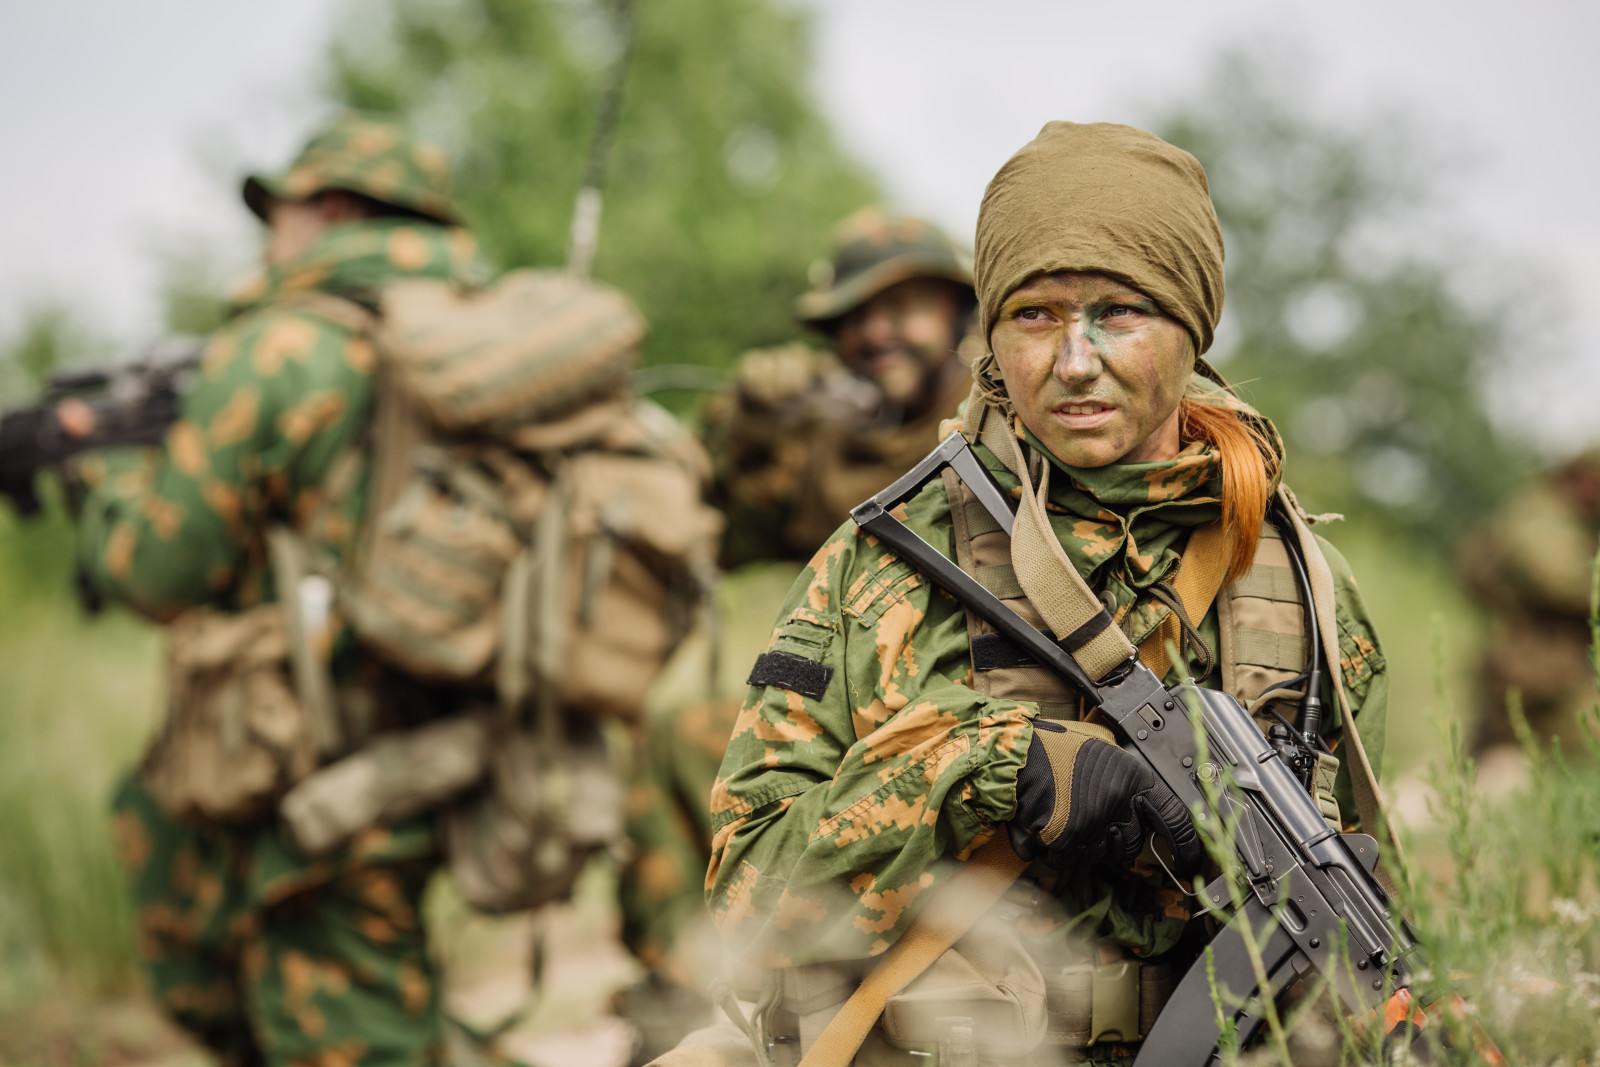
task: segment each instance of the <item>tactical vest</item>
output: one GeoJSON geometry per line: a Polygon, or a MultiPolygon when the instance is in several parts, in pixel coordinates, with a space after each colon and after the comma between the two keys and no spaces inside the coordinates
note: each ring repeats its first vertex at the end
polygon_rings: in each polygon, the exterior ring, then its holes
{"type": "MultiPolygon", "coordinates": [[[[1255,560],[1247,574],[1223,590],[1216,602],[1221,647],[1216,650],[1223,688],[1265,723],[1274,720],[1259,711],[1262,697],[1299,674],[1307,659],[1305,599],[1295,578],[1280,532],[1269,522],[1263,523],[1255,560]]],[[[1013,569],[1010,538],[964,484],[947,468],[943,477],[950,502],[957,564],[1032,625],[1044,629],[1044,620],[1026,597],[1013,569]]],[[[1079,719],[1080,698],[1069,684],[1041,665],[1015,659],[1009,644],[986,622],[968,610],[967,623],[973,656],[972,688],[986,696],[1036,703],[1043,717],[1079,719]]],[[[1134,605],[1127,603],[1106,605],[1120,624],[1134,605]]]]}

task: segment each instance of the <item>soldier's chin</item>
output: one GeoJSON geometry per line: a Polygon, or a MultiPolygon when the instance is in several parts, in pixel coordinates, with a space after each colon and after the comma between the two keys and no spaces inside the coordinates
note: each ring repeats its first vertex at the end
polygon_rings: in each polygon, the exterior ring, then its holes
{"type": "Polygon", "coordinates": [[[920,397],[925,383],[926,369],[920,364],[908,359],[885,360],[881,365],[873,368],[873,379],[889,402],[904,406],[920,397]]]}

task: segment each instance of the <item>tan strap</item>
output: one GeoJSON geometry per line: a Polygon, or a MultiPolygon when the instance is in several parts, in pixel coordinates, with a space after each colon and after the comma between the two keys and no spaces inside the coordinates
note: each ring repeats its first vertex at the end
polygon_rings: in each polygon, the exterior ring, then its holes
{"type": "Polygon", "coordinates": [[[1002,829],[966,862],[870,971],[799,1062],[801,1067],[847,1067],[880,1017],[888,1001],[919,976],[1005,894],[1027,865],[1012,849],[1007,833],[1002,829]]]}
{"type": "MultiPolygon", "coordinates": [[[[979,439],[1021,483],[1021,503],[1013,527],[1011,553],[1017,581],[1050,630],[1059,637],[1073,633],[1105,609],[1067,556],[1046,515],[1051,464],[1042,464],[1037,489],[1031,481],[1019,441],[1004,413],[988,406],[980,418],[979,439]]],[[[1072,652],[1074,660],[1097,682],[1134,656],[1134,647],[1118,627],[1108,626],[1072,652]]]]}
{"type": "Polygon", "coordinates": [[[1387,855],[1377,867],[1377,874],[1392,894],[1398,887],[1394,872],[1405,870],[1404,852],[1395,828],[1387,818],[1375,772],[1366,753],[1343,685],[1332,573],[1314,535],[1301,517],[1297,504],[1285,489],[1279,488],[1278,496],[1291,520],[1307,566],[1316,608],[1317,629],[1342,718],[1352,789],[1364,831],[1379,837],[1387,855]]]}
{"type": "MultiPolygon", "coordinates": [[[[1188,543],[1182,554],[1177,574],[1171,584],[1192,624],[1196,626],[1209,613],[1226,577],[1230,555],[1228,541],[1222,520],[1196,528],[1190,535],[1188,543]]],[[[1163,679],[1172,666],[1168,647],[1177,647],[1182,637],[1181,625],[1175,612],[1168,615],[1162,622],[1139,646],[1139,658],[1159,678],[1163,679]]]]}

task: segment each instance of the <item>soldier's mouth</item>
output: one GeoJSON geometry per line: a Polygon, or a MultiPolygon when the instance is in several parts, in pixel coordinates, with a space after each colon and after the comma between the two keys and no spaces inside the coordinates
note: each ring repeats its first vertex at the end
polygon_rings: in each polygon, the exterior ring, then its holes
{"type": "Polygon", "coordinates": [[[1117,408],[1102,402],[1089,400],[1060,404],[1052,409],[1052,414],[1058,423],[1068,430],[1079,431],[1093,429],[1107,422],[1117,408]]]}

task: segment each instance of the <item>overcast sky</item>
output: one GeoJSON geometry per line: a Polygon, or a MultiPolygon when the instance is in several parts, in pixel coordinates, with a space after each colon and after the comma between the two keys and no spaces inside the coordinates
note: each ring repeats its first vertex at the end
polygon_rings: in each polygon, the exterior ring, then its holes
{"type": "MultiPolygon", "coordinates": [[[[813,0],[818,13],[816,89],[847,146],[880,173],[899,206],[929,214],[969,240],[983,186],[1000,163],[1051,118],[1139,122],[1199,82],[1207,57],[1228,43],[1297,41],[1316,106],[1333,115],[1398,104],[1422,119],[1463,162],[1445,186],[1453,222],[1468,236],[1549,270],[1559,297],[1572,311],[1582,389],[1568,389],[1545,433],[1600,440],[1600,394],[1600,143],[1595,135],[1600,69],[1591,52],[1600,35],[1600,4],[1578,0],[1208,0],[1135,0],[1093,5],[1062,0],[813,0]]],[[[238,252],[230,266],[242,267],[253,253],[254,230],[235,197],[241,163],[282,164],[318,110],[310,75],[340,7],[336,0],[277,0],[270,7],[199,0],[9,0],[0,12],[0,332],[11,329],[26,304],[58,294],[97,311],[99,330],[125,336],[150,332],[159,322],[159,251],[190,232],[238,252]]]]}

